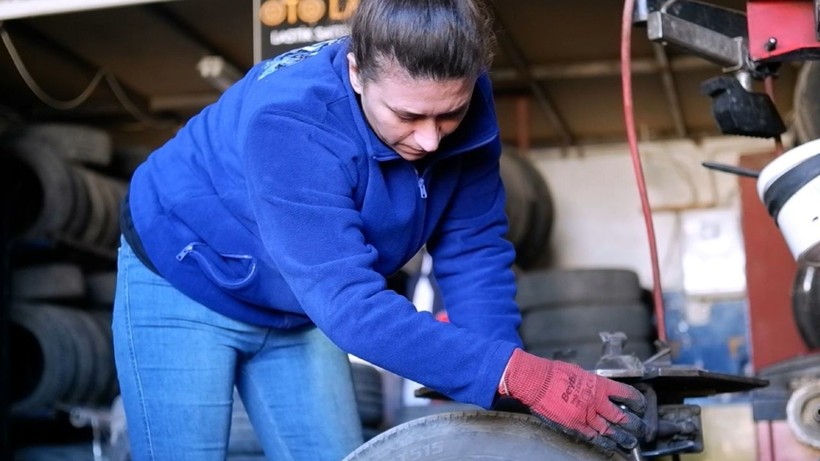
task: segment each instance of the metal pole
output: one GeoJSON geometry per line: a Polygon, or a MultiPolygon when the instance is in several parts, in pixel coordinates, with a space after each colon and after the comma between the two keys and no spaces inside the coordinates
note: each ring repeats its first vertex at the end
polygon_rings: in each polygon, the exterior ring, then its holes
{"type": "Polygon", "coordinates": [[[9,219],[11,198],[8,193],[2,193],[2,207],[0,211],[0,459],[11,459],[9,412],[10,405],[9,378],[10,374],[9,357],[9,319],[10,297],[9,282],[10,274],[9,219]]]}

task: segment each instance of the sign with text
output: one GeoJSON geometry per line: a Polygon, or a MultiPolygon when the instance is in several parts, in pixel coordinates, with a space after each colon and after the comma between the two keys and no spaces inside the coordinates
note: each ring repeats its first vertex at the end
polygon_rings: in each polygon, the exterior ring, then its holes
{"type": "Polygon", "coordinates": [[[349,33],[347,21],[358,6],[359,0],[254,0],[254,57],[256,62],[276,56],[287,51],[317,42],[338,38],[349,33]]]}

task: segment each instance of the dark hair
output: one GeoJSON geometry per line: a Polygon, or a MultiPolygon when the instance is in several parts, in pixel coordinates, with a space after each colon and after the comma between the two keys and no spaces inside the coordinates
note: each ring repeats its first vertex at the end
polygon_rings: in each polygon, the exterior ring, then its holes
{"type": "Polygon", "coordinates": [[[489,16],[479,0],[361,0],[351,20],[351,33],[350,50],[355,56],[361,78],[365,81],[377,80],[384,66],[392,62],[400,65],[412,78],[425,78],[440,80],[478,76],[490,68],[495,41],[489,16]]]}

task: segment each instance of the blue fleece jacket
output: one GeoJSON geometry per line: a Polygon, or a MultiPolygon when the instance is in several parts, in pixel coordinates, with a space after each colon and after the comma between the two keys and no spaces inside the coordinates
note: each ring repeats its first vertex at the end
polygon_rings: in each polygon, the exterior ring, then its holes
{"type": "Polygon", "coordinates": [[[346,38],[301,49],[255,65],[246,76],[190,121],[135,172],[130,187],[130,212],[147,256],[164,278],[188,296],[224,315],[254,324],[278,328],[294,328],[314,323],[343,350],[461,401],[489,407],[504,368],[519,340],[520,313],[514,301],[513,246],[503,237],[508,228],[504,211],[505,197],[499,173],[500,142],[488,76],[478,79],[467,117],[422,170],[397,155],[371,131],[349,81],[346,38]],[[435,271],[451,323],[440,323],[427,313],[419,313],[405,297],[386,289],[385,277],[399,270],[425,244],[435,260],[435,271]]]}

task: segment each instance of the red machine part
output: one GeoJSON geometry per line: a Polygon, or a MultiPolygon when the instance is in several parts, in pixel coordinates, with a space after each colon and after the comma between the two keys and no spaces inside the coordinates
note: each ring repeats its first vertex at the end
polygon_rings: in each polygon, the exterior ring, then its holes
{"type": "Polygon", "coordinates": [[[817,6],[815,2],[811,0],[796,1],[774,0],[752,0],[747,3],[747,14],[749,38],[749,52],[753,60],[757,61],[774,60],[801,60],[806,58],[801,51],[812,50],[820,54],[820,41],[818,37],[817,6]]]}
{"type": "MultiPolygon", "coordinates": [[[[796,269],[796,264],[776,226],[758,197],[754,181],[739,179],[742,208],[742,226],[746,256],[746,271],[753,370],[757,371],[784,360],[808,353],[808,349],[799,334],[792,315],[791,300],[791,287],[796,269]]],[[[773,159],[775,155],[758,154],[741,156],[739,165],[752,169],[761,169],[773,159]]]]}
{"type": "Polygon", "coordinates": [[[757,439],[757,461],[805,461],[818,459],[818,451],[808,446],[797,441],[786,421],[760,421],[756,423],[757,439]]]}

